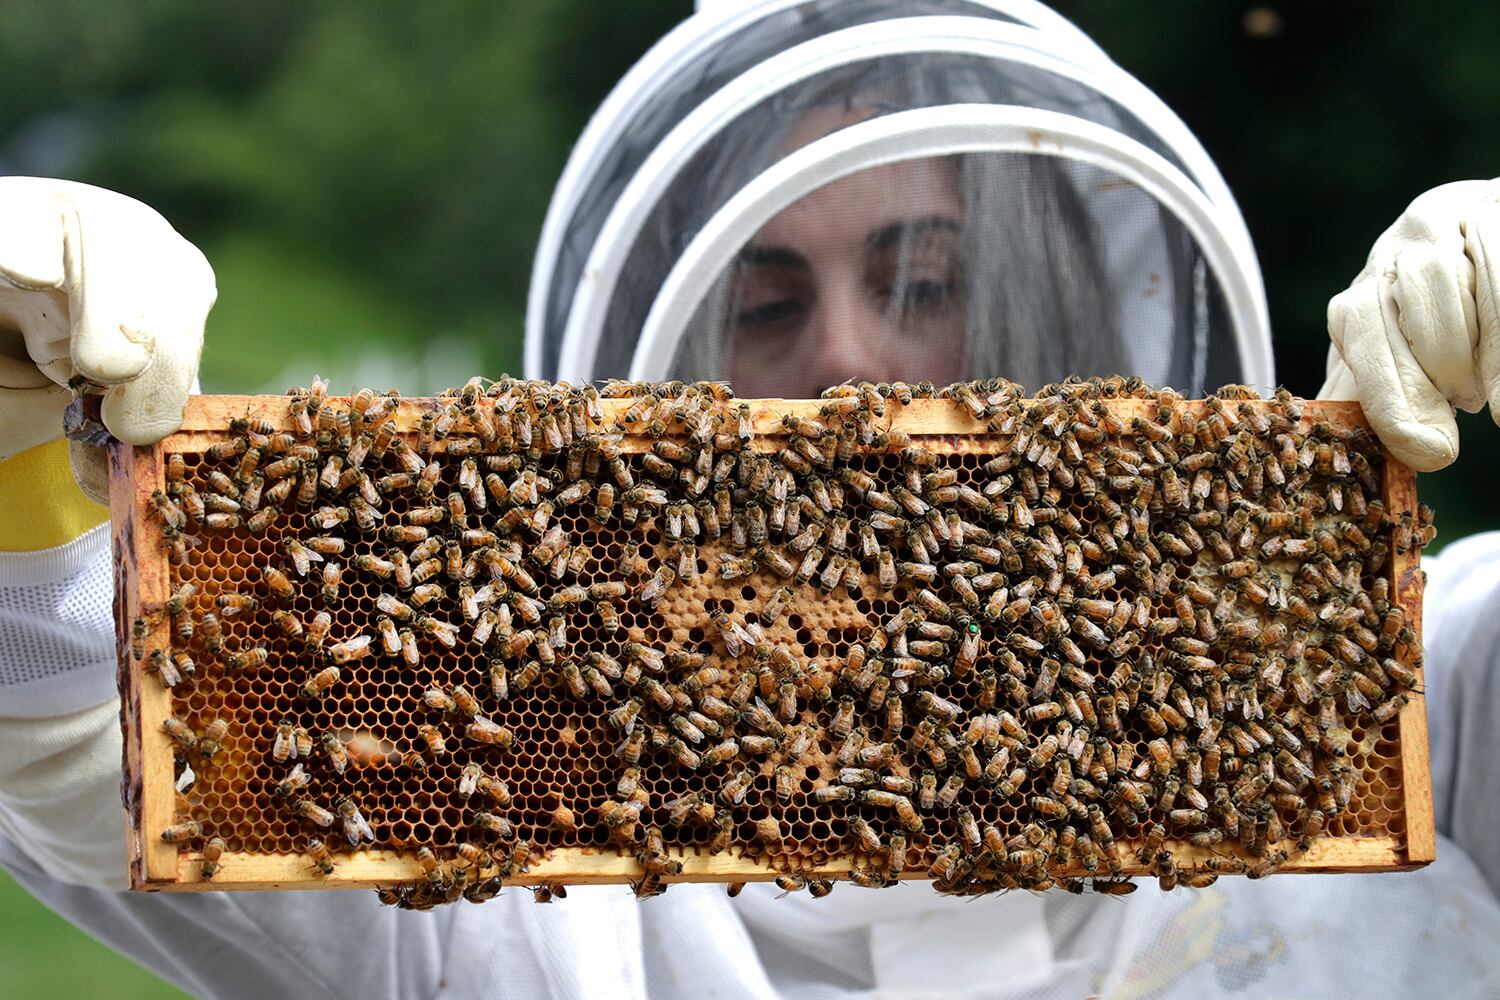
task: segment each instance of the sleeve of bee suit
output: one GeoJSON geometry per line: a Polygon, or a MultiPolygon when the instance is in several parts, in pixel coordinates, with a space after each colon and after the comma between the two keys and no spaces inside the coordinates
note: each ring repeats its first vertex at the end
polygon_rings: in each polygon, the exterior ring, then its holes
{"type": "Polygon", "coordinates": [[[0,719],[55,716],[94,706],[110,698],[115,691],[111,577],[107,509],[91,501],[77,485],[71,472],[67,442],[59,439],[29,448],[0,462],[0,719]]]}
{"type": "Polygon", "coordinates": [[[37,445],[0,462],[0,711],[0,835],[21,845],[59,878],[97,884],[107,880],[120,884],[123,872],[123,839],[119,793],[120,741],[115,683],[112,589],[106,509],[88,499],[74,481],[64,440],[37,445]]]}
{"type": "Polygon", "coordinates": [[[0,462],[0,688],[0,834],[25,846],[58,877],[78,881],[122,880],[123,847],[119,783],[119,736],[114,674],[114,634],[111,611],[112,590],[105,509],[89,500],[73,481],[66,443],[59,440],[33,447],[0,462]]]}
{"type": "Polygon", "coordinates": [[[1450,544],[1440,554],[1422,561],[1428,576],[1424,602],[1425,690],[1430,735],[1434,805],[1437,829],[1464,847],[1496,893],[1500,891],[1500,785],[1495,779],[1494,763],[1500,754],[1500,614],[1500,532],[1485,532],[1450,544]]]}

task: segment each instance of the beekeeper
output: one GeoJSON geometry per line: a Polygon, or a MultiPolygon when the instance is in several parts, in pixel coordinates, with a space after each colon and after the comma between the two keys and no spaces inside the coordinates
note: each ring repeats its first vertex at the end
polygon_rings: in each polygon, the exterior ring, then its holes
{"type": "MultiPolygon", "coordinates": [[[[1464,539],[1430,561],[1424,626],[1439,860],[1414,874],[1223,879],[1206,891],[1160,894],[1150,885],[1125,900],[1054,893],[959,901],[916,883],[878,892],[841,886],[825,901],[684,884],[641,904],[622,887],[580,888],[552,907],[513,890],[486,904],[415,913],[380,907],[372,893],[126,894],[109,556],[101,454],[60,439],[71,378],[108,386],[102,419],[118,439],[145,445],[175,430],[193,383],[215,284],[208,262],[151,209],[118,194],[62,181],[4,177],[0,182],[0,385],[0,862],[38,898],[96,937],[198,996],[457,996],[1030,997],[1379,996],[1500,994],[1500,785],[1487,768],[1500,752],[1493,719],[1500,715],[1500,534],[1464,539]]],[[[807,396],[846,378],[940,382],[1003,375],[1034,387],[1069,374],[1131,373],[1196,395],[1233,380],[1267,390],[1275,383],[1262,281],[1242,219],[1218,172],[1177,118],[1066,21],[1030,0],[900,3],[770,0],[712,8],[683,23],[633,67],[590,123],[560,181],[541,239],[527,317],[526,372],[535,378],[730,378],[742,396],[807,396]]],[[[1496,407],[1500,382],[1500,318],[1487,239],[1500,239],[1500,181],[1451,183],[1420,196],[1377,242],[1362,273],[1330,302],[1328,396],[1358,399],[1387,447],[1418,470],[1443,468],[1459,454],[1454,408],[1496,407]]]]}

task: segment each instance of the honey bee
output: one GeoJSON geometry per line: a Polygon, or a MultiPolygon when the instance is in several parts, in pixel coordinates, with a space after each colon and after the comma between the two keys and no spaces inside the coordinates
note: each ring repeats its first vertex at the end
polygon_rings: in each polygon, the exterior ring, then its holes
{"type": "Polygon", "coordinates": [[[153,510],[160,518],[166,527],[180,530],[186,528],[188,520],[187,514],[161,490],[155,490],[151,495],[150,500],[153,510]]]}
{"type": "Polygon", "coordinates": [[[289,577],[279,569],[269,564],[263,564],[261,568],[261,576],[270,592],[283,600],[290,600],[297,595],[297,589],[289,577]]]}
{"type": "Polygon", "coordinates": [[[304,648],[307,652],[314,653],[321,651],[325,640],[332,625],[332,617],[327,611],[318,613],[306,627],[304,637],[304,648]]]}
{"type": "Polygon", "coordinates": [[[1127,895],[1135,891],[1137,885],[1127,878],[1107,879],[1096,879],[1091,882],[1092,889],[1096,892],[1112,896],[1120,896],[1127,895]]]}
{"type": "Polygon", "coordinates": [[[293,816],[299,819],[306,819],[318,826],[326,828],[331,826],[336,818],[334,813],[306,798],[301,798],[294,801],[291,810],[293,816]]]}
{"type": "Polygon", "coordinates": [[[330,561],[325,563],[321,573],[322,585],[320,589],[320,596],[328,603],[336,603],[339,598],[339,592],[342,579],[342,566],[336,562],[330,561]]]}
{"type": "Polygon", "coordinates": [[[484,776],[481,766],[474,761],[464,766],[457,785],[457,793],[464,798],[468,798],[478,789],[480,781],[484,776]]]}
{"type": "Polygon", "coordinates": [[[1280,868],[1289,858],[1288,852],[1284,850],[1277,850],[1266,857],[1248,866],[1244,871],[1247,878],[1254,880],[1265,878],[1280,868]]]}
{"type": "Polygon", "coordinates": [[[305,771],[303,763],[298,762],[287,777],[278,782],[272,789],[272,795],[276,798],[288,798],[309,786],[312,777],[305,771]]]}
{"type": "Polygon", "coordinates": [[[200,838],[203,833],[202,823],[190,819],[169,826],[162,830],[160,836],[161,840],[168,843],[179,843],[200,838]]]}
{"type": "Polygon", "coordinates": [[[313,868],[325,876],[332,875],[335,869],[334,860],[325,842],[320,838],[310,838],[307,847],[307,854],[313,868]]]}
{"type": "Polygon", "coordinates": [[[1408,702],[1408,697],[1404,694],[1399,694],[1378,704],[1371,712],[1372,717],[1379,723],[1384,723],[1395,717],[1408,702]]]}
{"type": "Polygon", "coordinates": [[[436,760],[440,761],[446,758],[448,752],[445,740],[440,732],[434,727],[428,724],[424,724],[418,727],[418,734],[425,743],[429,754],[436,760]]]}
{"type": "MultiPolygon", "coordinates": [[[[164,606],[165,610],[170,616],[179,617],[187,614],[189,604],[197,592],[197,587],[191,582],[183,584],[169,597],[164,606]]],[[[190,632],[187,638],[192,637],[190,632]]]]}
{"type": "Polygon", "coordinates": [[[642,604],[648,608],[654,609],[661,598],[677,577],[677,571],[671,566],[663,565],[658,567],[652,576],[641,589],[638,596],[642,604]]]}
{"type": "Polygon", "coordinates": [[[205,728],[198,740],[198,749],[200,757],[207,760],[215,756],[220,750],[229,728],[229,723],[222,718],[214,718],[205,728]]]}
{"type": "Polygon", "coordinates": [[[172,716],[163,721],[162,728],[183,750],[192,751],[198,746],[198,737],[194,730],[184,721],[178,717],[172,716]]]}
{"type": "MultiPolygon", "coordinates": [[[[375,833],[352,798],[346,796],[340,799],[336,805],[338,816],[342,820],[345,837],[350,846],[358,847],[362,840],[375,841],[375,833]]],[[[327,822],[319,825],[328,826],[327,822]]]]}
{"type": "Polygon", "coordinates": [[[487,797],[499,808],[508,808],[512,802],[512,795],[508,786],[505,782],[483,774],[477,781],[476,790],[487,797]]]}
{"type": "Polygon", "coordinates": [[[306,577],[311,568],[312,562],[324,562],[324,555],[293,538],[288,538],[283,541],[283,550],[292,561],[293,567],[299,576],[306,577]]]}
{"type": "Polygon", "coordinates": [[[372,654],[374,650],[374,637],[366,634],[352,639],[337,643],[329,647],[327,653],[334,664],[345,664],[356,661],[372,654]]]}
{"type": "Polygon", "coordinates": [[[258,646],[231,654],[225,658],[226,666],[232,670],[248,670],[263,666],[268,662],[269,650],[263,646],[258,646]]]}
{"type": "Polygon", "coordinates": [[[156,674],[162,685],[170,690],[182,681],[184,676],[192,674],[195,670],[192,660],[184,653],[178,653],[169,657],[166,651],[158,649],[151,652],[146,668],[147,672],[156,674]]]}
{"type": "MultiPolygon", "coordinates": [[[[458,639],[458,632],[455,626],[447,622],[428,616],[423,616],[418,618],[415,624],[419,631],[433,638],[450,649],[457,645],[458,639]]],[[[358,656],[366,655],[362,652],[356,652],[358,656]]],[[[369,640],[368,635],[359,638],[369,640]]],[[[367,647],[360,647],[361,650],[367,647]]]]}
{"type": "Polygon", "coordinates": [[[963,710],[956,704],[938,696],[929,691],[921,691],[916,698],[916,704],[919,709],[945,724],[955,721],[963,710]]]}
{"type": "Polygon", "coordinates": [[[289,759],[295,759],[299,756],[296,728],[293,722],[289,720],[285,720],[278,725],[274,735],[272,753],[272,759],[277,763],[283,763],[289,759]]]}
{"type": "Polygon", "coordinates": [[[131,654],[133,659],[138,662],[145,656],[145,648],[148,631],[147,621],[143,618],[138,617],[133,620],[131,628],[131,654]]]}
{"type": "Polygon", "coordinates": [[[294,726],[292,732],[292,738],[295,748],[295,757],[305,760],[310,758],[313,748],[313,742],[310,732],[303,726],[294,726]]]}
{"type": "Polygon", "coordinates": [[[183,482],[187,475],[187,463],[181,454],[174,453],[168,456],[165,472],[165,477],[169,483],[183,482]]]}
{"type": "Polygon", "coordinates": [[[222,626],[217,616],[212,612],[206,612],[199,623],[197,632],[203,638],[205,649],[211,654],[216,654],[222,651],[224,640],[222,626]]]}
{"type": "Polygon", "coordinates": [[[479,717],[473,720],[465,730],[467,736],[472,740],[502,749],[509,749],[514,742],[514,735],[511,730],[483,717],[479,717]]]}

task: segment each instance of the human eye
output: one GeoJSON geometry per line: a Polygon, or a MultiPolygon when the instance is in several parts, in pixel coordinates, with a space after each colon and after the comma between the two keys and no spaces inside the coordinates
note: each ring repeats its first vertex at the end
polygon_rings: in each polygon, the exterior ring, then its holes
{"type": "Polygon", "coordinates": [[[799,319],[805,312],[805,304],[797,299],[784,298],[769,301],[742,308],[737,311],[734,318],[736,326],[747,330],[757,328],[777,328],[788,325],[799,319]]]}
{"type": "Polygon", "coordinates": [[[762,337],[793,332],[803,324],[811,307],[812,290],[804,269],[778,262],[744,264],[736,271],[728,319],[736,332],[747,337],[762,337]]]}
{"type": "Polygon", "coordinates": [[[964,273],[962,249],[957,234],[946,228],[928,228],[916,233],[883,242],[870,259],[867,281],[877,307],[907,326],[922,327],[933,322],[946,321],[953,312],[961,307],[964,296],[964,273]]]}
{"type": "Polygon", "coordinates": [[[941,308],[947,305],[956,293],[955,283],[950,279],[924,278],[919,277],[907,281],[899,288],[897,297],[905,311],[927,311],[941,308]]]}

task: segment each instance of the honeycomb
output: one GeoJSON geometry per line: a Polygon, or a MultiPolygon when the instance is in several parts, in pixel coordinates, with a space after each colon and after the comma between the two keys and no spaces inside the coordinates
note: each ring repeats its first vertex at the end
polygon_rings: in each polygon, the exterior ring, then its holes
{"type": "Polygon", "coordinates": [[[571,387],[500,379],[425,400],[295,389],[272,416],[166,445],[165,490],[141,501],[137,527],[161,534],[173,602],[142,610],[130,656],[170,692],[178,825],[154,835],[205,853],[204,878],[221,855],[304,855],[327,871],[370,848],[416,855],[427,877],[381,894],[406,907],[490,894],[557,851],[583,849],[638,859],[637,893],[658,893],[690,857],[729,852],[780,872],[784,887],[827,892],[830,866],[864,886],[929,876],[941,892],[970,893],[1025,887],[1129,891],[1111,876],[1155,874],[1164,886],[1205,884],[1224,871],[1264,876],[1326,838],[1402,838],[1405,828],[1399,713],[1419,675],[1420,645],[1390,593],[1391,559],[1431,539],[1430,513],[1383,509],[1384,455],[1368,430],[1324,420],[1284,393],[1268,402],[1234,386],[1200,402],[1119,379],[1059,383],[1028,398],[1013,384],[841,387],[816,405],[732,399],[723,385],[571,387]],[[928,405],[974,425],[971,432],[927,434],[901,414],[928,405]],[[305,637],[327,615],[321,646],[305,637]]]}

